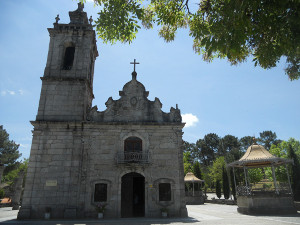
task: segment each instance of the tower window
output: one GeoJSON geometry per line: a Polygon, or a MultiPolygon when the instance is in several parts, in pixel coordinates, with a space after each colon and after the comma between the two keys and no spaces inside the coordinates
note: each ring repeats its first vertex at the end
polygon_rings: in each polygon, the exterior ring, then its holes
{"type": "Polygon", "coordinates": [[[106,202],[107,200],[107,184],[103,183],[97,183],[99,184],[95,184],[94,201],[95,202],[106,202]]]}
{"type": "Polygon", "coordinates": [[[63,68],[65,70],[71,70],[73,63],[74,59],[75,47],[67,47],[65,51],[64,61],[63,68]]]}
{"type": "Polygon", "coordinates": [[[171,201],[171,184],[169,183],[160,183],[159,186],[159,201],[171,201]]]}

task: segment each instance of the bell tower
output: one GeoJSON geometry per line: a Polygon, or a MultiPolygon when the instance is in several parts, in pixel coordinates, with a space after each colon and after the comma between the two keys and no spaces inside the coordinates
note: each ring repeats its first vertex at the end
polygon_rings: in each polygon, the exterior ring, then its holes
{"type": "Polygon", "coordinates": [[[69,13],[70,19],[70,24],[63,24],[57,23],[60,19],[58,14],[53,28],[48,28],[50,39],[47,61],[43,77],[41,77],[42,81],[42,86],[37,117],[36,118],[37,121],[81,121],[86,119],[87,108],[91,107],[93,97],[93,87],[94,63],[98,54],[96,43],[95,32],[91,24],[93,18],[87,19],[87,13],[83,11],[84,5],[78,2],[78,9],[69,13]]]}

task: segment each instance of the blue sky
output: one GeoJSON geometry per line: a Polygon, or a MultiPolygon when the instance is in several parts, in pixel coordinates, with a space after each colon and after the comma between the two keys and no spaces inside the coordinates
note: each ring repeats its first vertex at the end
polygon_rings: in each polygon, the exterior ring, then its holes
{"type": "MultiPolygon", "coordinates": [[[[171,106],[178,105],[186,121],[189,125],[184,128],[184,140],[194,142],[205,135],[212,132],[222,136],[230,134],[240,138],[247,135],[259,136],[259,132],[266,130],[273,130],[280,139],[286,140],[292,136],[300,141],[300,81],[290,82],[283,70],[285,64],[283,59],[276,68],[265,70],[255,66],[249,58],[247,63],[232,67],[226,60],[216,60],[212,63],[207,63],[203,61],[201,56],[194,54],[192,47],[192,40],[188,35],[188,30],[180,30],[175,41],[171,43],[166,43],[158,36],[157,27],[152,30],[143,30],[138,33],[137,38],[131,45],[119,44],[114,45],[104,44],[98,39],[97,43],[99,54],[95,64],[94,95],[93,105],[97,105],[99,110],[104,110],[106,100],[111,96],[115,99],[119,98],[118,94],[124,84],[130,80],[133,67],[130,63],[135,59],[141,64],[137,65],[138,80],[144,84],[149,93],[149,99],[160,98],[164,111],[169,112],[171,106]]],[[[24,158],[29,156],[33,128],[29,121],[35,120],[41,88],[41,81],[46,63],[49,41],[49,35],[47,29],[53,27],[56,15],[60,15],[60,23],[69,23],[68,11],[74,11],[77,7],[77,2],[70,0],[16,0],[12,1],[2,0],[0,11],[0,24],[1,28],[0,47],[0,122],[8,132],[13,140],[20,144],[20,150],[24,158]]],[[[88,1],[84,10],[95,19],[97,15],[97,9],[88,1]]]]}

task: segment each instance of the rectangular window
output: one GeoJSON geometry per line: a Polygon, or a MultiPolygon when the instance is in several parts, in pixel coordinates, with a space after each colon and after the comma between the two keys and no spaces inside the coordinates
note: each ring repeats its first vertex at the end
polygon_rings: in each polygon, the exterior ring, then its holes
{"type": "Polygon", "coordinates": [[[169,183],[160,183],[159,186],[159,201],[171,201],[171,184],[169,183]]]}
{"type": "Polygon", "coordinates": [[[107,200],[107,184],[101,183],[97,183],[99,184],[95,184],[94,201],[95,202],[106,202],[107,200]]]}

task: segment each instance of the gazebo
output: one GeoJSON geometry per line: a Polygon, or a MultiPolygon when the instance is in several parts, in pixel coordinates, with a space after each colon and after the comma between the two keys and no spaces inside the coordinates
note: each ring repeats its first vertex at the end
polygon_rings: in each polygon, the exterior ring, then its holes
{"type": "Polygon", "coordinates": [[[237,195],[238,212],[245,214],[274,214],[279,213],[283,214],[296,213],[296,209],[294,205],[292,192],[290,180],[288,171],[287,164],[293,163],[293,159],[286,159],[274,156],[265,149],[262,145],[258,145],[254,139],[254,143],[249,147],[244,155],[237,161],[228,164],[228,168],[229,167],[233,168],[234,181],[237,195]],[[264,190],[254,189],[250,182],[249,183],[248,169],[257,168],[263,168],[266,167],[271,167],[272,171],[272,175],[274,184],[274,190],[264,190]],[[281,166],[285,165],[288,181],[288,187],[284,186],[279,186],[276,180],[275,171],[275,167],[281,166]],[[236,183],[235,172],[235,168],[243,169],[245,182],[245,185],[237,187],[236,183]]]}
{"type": "Polygon", "coordinates": [[[192,172],[188,172],[184,178],[185,185],[186,184],[192,184],[192,190],[187,189],[186,192],[186,203],[189,204],[202,204],[204,203],[204,199],[203,192],[199,190],[199,185],[201,185],[201,188],[204,181],[196,177],[192,172]],[[195,192],[195,184],[197,185],[197,189],[195,192]]]}

